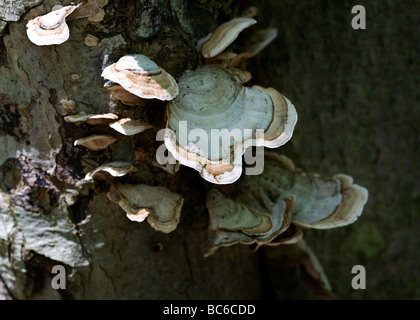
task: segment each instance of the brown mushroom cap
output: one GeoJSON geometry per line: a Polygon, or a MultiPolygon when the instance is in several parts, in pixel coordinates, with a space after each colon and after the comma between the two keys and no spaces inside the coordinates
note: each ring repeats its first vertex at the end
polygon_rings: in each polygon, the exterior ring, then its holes
{"type": "Polygon", "coordinates": [[[30,41],[39,46],[50,45],[57,45],[62,43],[66,41],[69,37],[69,29],[66,23],[66,17],[72,13],[79,5],[74,6],[66,6],[42,16],[39,16],[29,21],[26,26],[27,28],[27,35],[30,41]]]}

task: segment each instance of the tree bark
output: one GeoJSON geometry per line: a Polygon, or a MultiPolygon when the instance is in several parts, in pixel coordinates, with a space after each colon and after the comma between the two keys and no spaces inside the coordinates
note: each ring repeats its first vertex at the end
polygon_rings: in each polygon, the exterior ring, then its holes
{"type": "MultiPolygon", "coordinates": [[[[16,1],[0,1],[0,299],[254,299],[313,298],[299,279],[301,269],[279,267],[282,247],[264,248],[255,253],[240,245],[220,249],[211,257],[203,258],[208,249],[208,214],[205,206],[206,184],[194,170],[183,167],[174,176],[151,164],[157,146],[156,131],[164,127],[165,103],[155,101],[144,107],[127,107],[112,101],[101,77],[102,68],[125,54],[141,53],[149,57],[177,79],[184,71],[194,69],[203,61],[196,48],[197,42],[223,23],[255,3],[250,1],[172,0],[109,1],[105,8],[105,18],[97,25],[84,18],[69,21],[70,39],[59,46],[36,46],[28,40],[25,26],[30,19],[48,12],[57,4],[68,5],[68,0],[16,1]],[[129,221],[119,207],[106,198],[109,182],[80,183],[86,173],[103,163],[118,160],[134,163],[138,171],[120,181],[166,187],[184,197],[181,220],[176,230],[168,234],[158,233],[147,224],[129,221]],[[61,105],[60,100],[73,100],[78,107],[75,111],[95,114],[111,112],[144,120],[156,127],[133,137],[118,135],[108,126],[66,123],[62,118],[70,112],[61,105]],[[119,141],[104,151],[93,151],[73,146],[75,140],[94,134],[113,134],[119,141]],[[66,266],[67,285],[65,290],[56,291],[51,288],[51,268],[58,264],[66,266]],[[88,33],[99,38],[98,46],[90,47],[83,42],[88,33]]],[[[257,4],[259,11],[255,28],[276,27],[279,32],[277,39],[257,57],[243,64],[254,76],[250,83],[276,88],[295,103],[299,118],[292,140],[276,152],[287,155],[302,169],[328,176],[341,172],[351,174],[357,183],[369,189],[370,199],[361,218],[353,226],[329,231],[305,231],[305,239],[320,259],[338,298],[413,298],[419,295],[418,255],[409,257],[403,253],[419,247],[418,237],[408,237],[419,225],[419,181],[418,124],[419,116],[417,82],[420,69],[417,63],[419,36],[413,30],[420,28],[420,19],[412,8],[419,5],[417,1],[359,1],[367,10],[367,29],[358,31],[351,28],[353,1],[316,1],[268,0],[257,4]],[[366,266],[368,290],[356,291],[351,288],[351,268],[358,264],[366,266]]],[[[238,50],[252,32],[252,27],[242,33],[236,43],[238,50]]]]}

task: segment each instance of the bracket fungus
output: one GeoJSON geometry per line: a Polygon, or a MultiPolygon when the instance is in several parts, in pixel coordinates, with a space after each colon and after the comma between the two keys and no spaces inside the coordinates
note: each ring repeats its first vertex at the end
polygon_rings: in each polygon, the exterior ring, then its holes
{"type": "Polygon", "coordinates": [[[113,162],[107,163],[102,165],[86,174],[84,180],[89,180],[103,178],[102,173],[107,173],[114,177],[121,177],[131,172],[136,171],[136,168],[130,163],[125,162],[121,161],[115,161],[113,162]]]}
{"type": "Polygon", "coordinates": [[[225,195],[213,188],[208,193],[207,201],[211,222],[210,229],[214,235],[210,254],[220,247],[232,245],[237,243],[263,245],[272,245],[284,243],[290,243],[291,239],[299,240],[302,236],[298,230],[291,233],[295,235],[291,237],[286,231],[297,226],[308,228],[324,229],[344,226],[353,223],[359,217],[368,198],[368,193],[366,189],[353,183],[352,177],[340,174],[328,179],[317,176],[312,177],[296,169],[291,161],[287,158],[270,152],[265,152],[265,170],[260,176],[245,176],[235,184],[235,190],[233,194],[225,195]],[[269,218],[269,223],[260,218],[265,215],[269,218]]]}
{"type": "Polygon", "coordinates": [[[249,79],[246,73],[217,66],[207,65],[192,71],[188,72],[179,79],[180,95],[168,104],[167,113],[167,127],[164,139],[166,147],[179,162],[198,171],[204,179],[210,182],[220,184],[227,184],[235,182],[240,176],[242,171],[242,156],[248,147],[253,145],[275,148],[284,144],[291,138],[297,119],[297,114],[293,105],[288,99],[272,88],[263,88],[259,86],[249,88],[242,85],[249,79]],[[219,138],[223,140],[220,145],[219,138]]]}
{"type": "Polygon", "coordinates": [[[30,41],[39,46],[50,45],[57,45],[62,43],[68,40],[69,36],[69,29],[66,23],[66,17],[70,15],[79,5],[73,6],[66,6],[42,16],[39,16],[29,21],[26,26],[27,28],[27,35],[30,41]]]}
{"type": "Polygon", "coordinates": [[[140,98],[147,99],[171,100],[178,95],[179,91],[177,83],[172,76],[146,56],[139,54],[122,56],[117,62],[105,68],[102,73],[102,77],[106,79],[119,84],[126,90],[140,98]]]}
{"type": "Polygon", "coordinates": [[[163,187],[155,186],[151,186],[140,184],[135,185],[118,183],[111,186],[111,190],[107,194],[108,199],[117,204],[125,211],[128,218],[133,221],[140,222],[147,218],[147,222],[156,230],[161,232],[168,233],[176,229],[180,219],[180,215],[183,203],[183,197],[163,187]]]}
{"type": "Polygon", "coordinates": [[[71,122],[76,123],[85,122],[89,124],[105,124],[117,119],[118,119],[118,116],[112,113],[100,114],[87,114],[83,112],[81,112],[75,115],[70,115],[63,118],[67,122],[71,122]]]}
{"type": "Polygon", "coordinates": [[[115,137],[108,135],[91,135],[91,136],[79,139],[74,142],[74,146],[82,145],[83,146],[87,148],[95,151],[105,149],[117,140],[115,137]]]}
{"type": "Polygon", "coordinates": [[[204,42],[201,48],[201,51],[204,58],[211,58],[216,56],[222,52],[226,48],[237,38],[240,32],[257,22],[255,19],[242,17],[240,18],[235,18],[219,26],[206,42],[204,42]]]}
{"type": "Polygon", "coordinates": [[[154,127],[142,121],[137,120],[133,120],[129,118],[124,118],[110,124],[108,125],[112,128],[118,132],[124,135],[129,136],[137,134],[154,127]]]}

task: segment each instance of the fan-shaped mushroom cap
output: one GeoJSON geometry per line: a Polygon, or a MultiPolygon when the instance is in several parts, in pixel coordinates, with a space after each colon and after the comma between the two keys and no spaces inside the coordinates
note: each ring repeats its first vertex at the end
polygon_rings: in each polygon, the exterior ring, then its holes
{"type": "Polygon", "coordinates": [[[255,19],[247,18],[235,18],[219,26],[207,41],[202,45],[201,52],[205,58],[210,58],[214,57],[220,53],[232,43],[238,36],[241,31],[257,22],[255,19]]]}
{"type": "MultiPolygon", "coordinates": [[[[235,192],[228,196],[224,196],[213,188],[208,192],[207,203],[211,220],[211,229],[215,235],[213,241],[211,253],[217,248],[238,243],[262,245],[272,245],[280,242],[273,239],[278,236],[287,241],[300,239],[299,234],[295,232],[293,237],[289,239],[283,235],[291,224],[308,228],[324,229],[344,226],[354,222],[361,213],[368,197],[367,190],[360,186],[354,184],[351,177],[341,174],[329,179],[307,175],[296,169],[288,158],[266,151],[264,164],[265,170],[260,176],[245,176],[235,184],[235,192]],[[277,231],[274,237],[269,233],[264,236],[246,232],[248,226],[255,227],[256,220],[250,213],[257,212],[261,215],[269,215],[273,226],[270,232],[277,231]],[[279,221],[287,221],[281,229],[279,221]],[[284,205],[285,200],[289,205],[284,205]]],[[[286,241],[279,241],[286,244],[286,241]]]]}
{"type": "Polygon", "coordinates": [[[140,184],[135,185],[118,183],[113,186],[108,194],[108,198],[119,205],[127,214],[128,218],[133,221],[141,222],[147,217],[148,223],[156,230],[166,233],[175,230],[179,222],[183,201],[183,197],[163,187],[151,186],[140,184]]]}
{"type": "Polygon", "coordinates": [[[117,140],[115,137],[107,135],[91,135],[91,136],[79,139],[74,142],[74,146],[81,145],[92,150],[99,150],[106,149],[109,145],[113,143],[117,140]]]}
{"type": "Polygon", "coordinates": [[[69,29],[67,25],[65,20],[67,16],[71,14],[78,6],[78,5],[74,6],[67,6],[42,16],[39,16],[31,20],[27,24],[27,35],[31,42],[39,46],[47,45],[60,44],[66,41],[69,37],[69,29]]]}
{"type": "Polygon", "coordinates": [[[153,126],[150,125],[142,121],[137,120],[133,120],[129,118],[124,118],[110,124],[108,125],[112,128],[122,134],[128,136],[137,134],[142,132],[153,127],[153,126]]]}
{"type": "Polygon", "coordinates": [[[179,96],[169,103],[167,111],[167,130],[165,136],[165,145],[172,154],[181,164],[191,167],[200,172],[204,179],[213,183],[224,184],[232,183],[240,177],[242,170],[242,155],[249,146],[253,145],[273,148],[281,146],[290,139],[297,120],[296,110],[290,101],[272,88],[267,89],[255,86],[251,88],[242,86],[247,79],[243,72],[207,65],[182,76],[179,81],[180,92],[179,96]],[[196,141],[189,137],[194,128],[202,131],[209,138],[196,141]],[[224,145],[219,143],[219,136],[215,134],[217,130],[225,141],[224,145]],[[257,134],[257,130],[264,133],[263,138],[257,134]]]}
{"type": "Polygon", "coordinates": [[[127,174],[136,170],[136,168],[130,163],[119,161],[114,161],[116,162],[112,162],[104,164],[92,171],[87,174],[86,175],[84,179],[87,180],[91,180],[94,178],[98,178],[98,174],[105,172],[109,174],[114,177],[121,177],[127,174]]]}
{"type": "Polygon", "coordinates": [[[64,117],[65,122],[75,122],[73,123],[85,122],[89,124],[100,124],[107,123],[114,120],[118,119],[118,116],[114,114],[110,113],[104,114],[87,114],[83,112],[82,112],[75,115],[72,115],[64,117]]]}
{"type": "Polygon", "coordinates": [[[119,59],[118,62],[111,65],[104,69],[101,76],[106,79],[117,83],[128,91],[137,96],[146,99],[172,100],[179,92],[177,84],[173,77],[146,56],[139,54],[135,55],[128,55],[119,59]]]}

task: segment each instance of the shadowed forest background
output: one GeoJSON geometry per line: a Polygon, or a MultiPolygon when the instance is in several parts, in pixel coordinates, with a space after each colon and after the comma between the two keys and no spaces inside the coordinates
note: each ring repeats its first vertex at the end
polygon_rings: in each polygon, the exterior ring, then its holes
{"type": "MultiPolygon", "coordinates": [[[[359,220],[350,226],[328,230],[304,230],[304,239],[321,261],[337,299],[420,299],[419,255],[420,199],[420,95],[419,84],[420,2],[413,0],[328,1],[284,0],[258,1],[176,0],[108,1],[103,22],[95,25],[84,19],[69,21],[70,39],[59,46],[37,47],[27,39],[25,25],[30,18],[49,12],[55,4],[69,5],[70,1],[31,1],[18,21],[5,21],[0,15],[0,299],[315,299],[301,278],[301,268],[278,265],[283,247],[263,248],[251,254],[246,246],[239,245],[220,249],[207,259],[202,256],[208,251],[208,213],[205,205],[206,184],[196,171],[182,166],[176,176],[141,162],[130,182],[164,186],[185,197],[179,227],[170,234],[157,233],[148,224],[129,221],[120,208],[107,199],[108,183],[100,181],[80,187],[76,184],[92,168],[113,158],[137,161],[134,155],[138,147],[153,156],[155,132],[144,132],[133,140],[121,140],[120,148],[99,152],[72,147],[75,139],[102,131],[93,126],[64,123],[60,100],[64,97],[75,101],[80,111],[91,113],[110,113],[109,94],[100,75],[105,53],[111,63],[124,54],[141,53],[151,58],[177,79],[185,70],[197,68],[202,58],[195,47],[197,41],[250,6],[258,6],[257,24],[241,33],[235,43],[238,49],[254,31],[272,26],[278,28],[278,37],[256,57],[244,64],[253,77],[250,83],[277,89],[294,103],[299,117],[292,139],[285,145],[273,151],[291,158],[298,168],[327,177],[340,173],[350,174],[356,183],[368,189],[369,199],[359,220]],[[68,287],[59,293],[50,289],[51,267],[56,264],[66,265],[68,287]],[[356,4],[366,6],[367,30],[355,30],[351,28],[352,8],[356,4]],[[366,290],[353,290],[351,285],[353,265],[362,265],[367,269],[366,290]],[[95,48],[87,47],[83,42],[88,33],[103,41],[95,48]]],[[[135,114],[164,127],[164,102],[138,109],[135,114]]]]}

